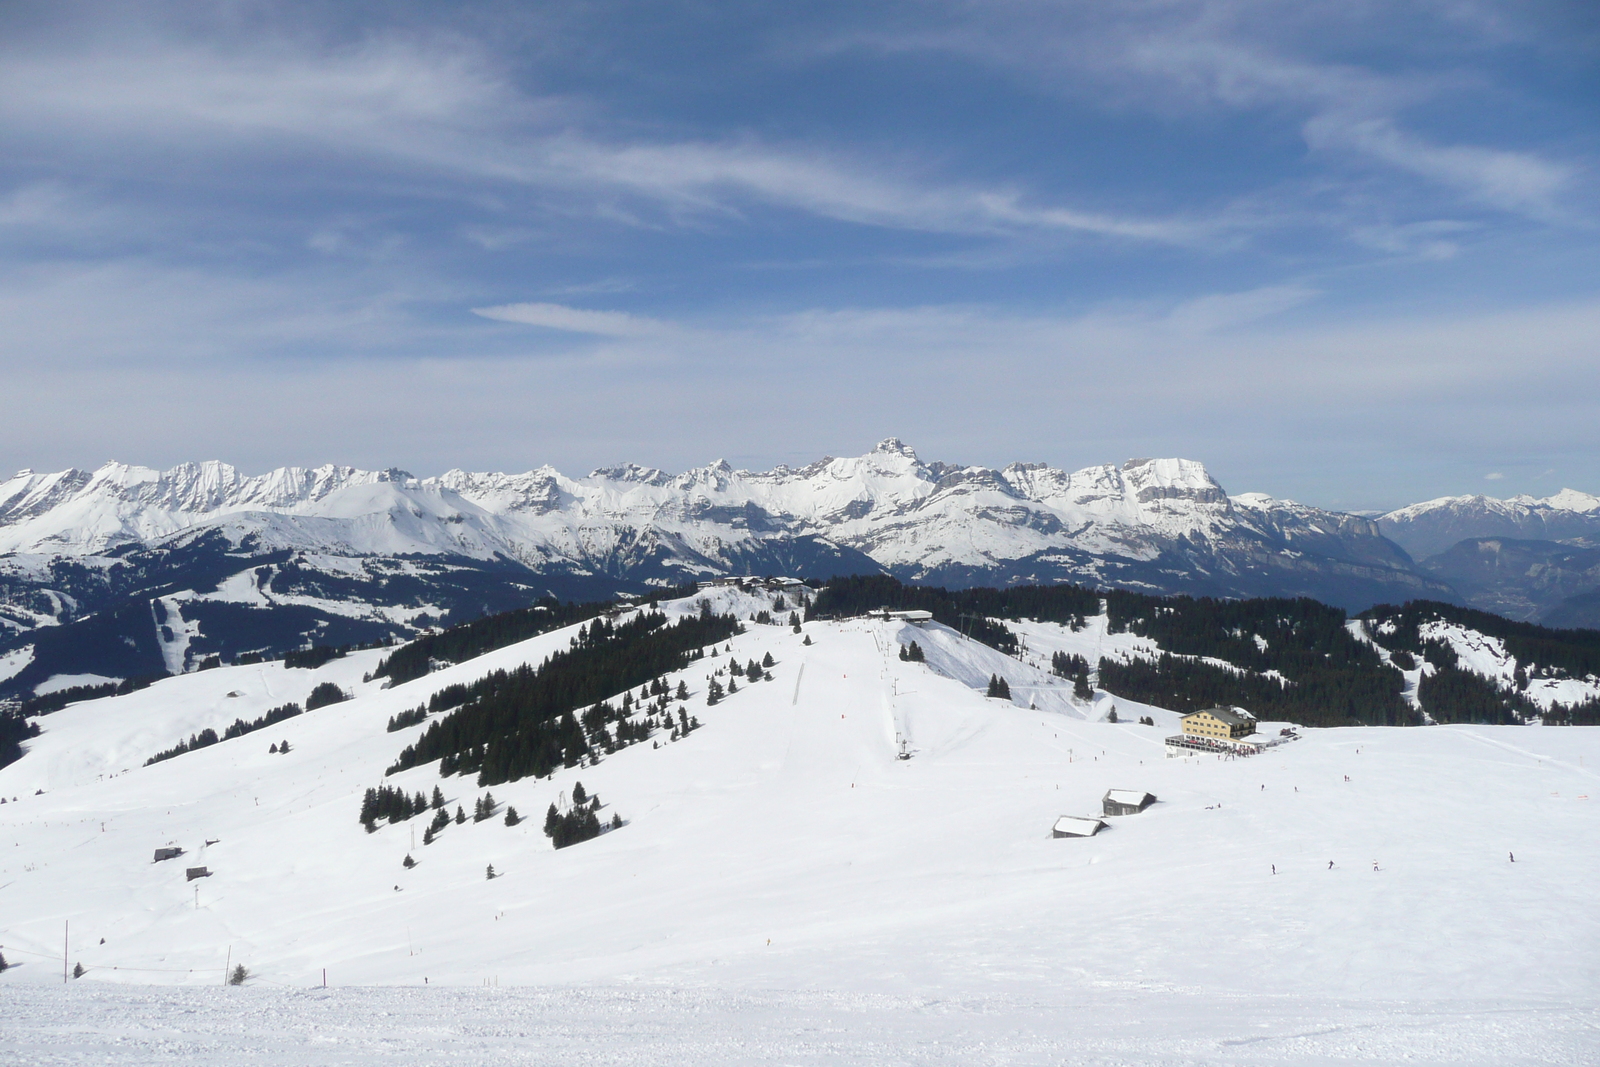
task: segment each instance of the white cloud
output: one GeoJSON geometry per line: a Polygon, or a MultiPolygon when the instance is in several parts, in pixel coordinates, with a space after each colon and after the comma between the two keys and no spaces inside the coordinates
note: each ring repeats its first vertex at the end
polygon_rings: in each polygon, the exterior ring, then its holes
{"type": "Polygon", "coordinates": [[[424,277],[378,292],[369,278],[337,269],[261,283],[131,261],[110,266],[0,271],[0,359],[9,396],[27,397],[0,421],[0,450],[17,466],[88,465],[113,454],[159,464],[213,454],[256,468],[333,459],[430,471],[454,464],[517,470],[548,461],[571,471],[622,458],[678,468],[718,455],[776,447],[838,453],[893,429],[930,457],[989,463],[1036,457],[1075,466],[1145,454],[1188,454],[1212,462],[1227,485],[1319,501],[1325,485],[1394,504],[1415,498],[1419,471],[1450,470],[1456,487],[1510,461],[1534,471],[1557,465],[1577,488],[1600,487],[1599,445],[1590,398],[1600,392],[1600,306],[1594,302],[1457,318],[1314,323],[1279,313],[1314,295],[1308,287],[1220,293],[1176,306],[1109,307],[1082,315],[1023,314],[986,306],[832,308],[679,327],[658,320],[547,303],[495,308],[496,318],[588,335],[554,351],[529,332],[484,330],[468,316],[431,324],[412,309],[458,295],[424,277]],[[662,413],[711,411],[715,418],[672,418],[662,413]]]}
{"type": "Polygon", "coordinates": [[[1505,479],[1505,474],[1500,472],[1489,472],[1484,475],[1484,479],[1490,481],[1497,481],[1505,479]]]}
{"type": "Polygon", "coordinates": [[[586,310],[553,303],[518,303],[472,309],[473,313],[487,319],[537,326],[569,332],[621,338],[659,336],[673,331],[672,324],[623,312],[586,310]]]}
{"type": "MultiPolygon", "coordinates": [[[[1470,94],[1474,104],[1494,95],[1487,52],[1517,37],[1524,47],[1538,36],[1527,27],[1512,27],[1514,12],[1497,8],[1494,19],[1461,14],[1468,5],[1454,3],[1389,7],[1396,18],[1415,21],[1399,30],[1378,11],[1347,3],[1285,5],[1275,0],[1161,0],[1147,4],[953,4],[943,28],[853,34],[828,42],[825,51],[854,48],[953,53],[1019,73],[1113,114],[1132,110],[1175,119],[1217,109],[1283,117],[1299,114],[1306,143],[1314,152],[1351,154],[1455,191],[1474,203],[1551,222],[1561,218],[1560,198],[1573,187],[1579,168],[1537,153],[1470,143],[1471,134],[1448,144],[1407,127],[1403,117],[1415,106],[1470,94]],[[1342,57],[1362,54],[1355,41],[1386,53],[1394,43],[1385,34],[1427,32],[1428,26],[1440,31],[1427,53],[1408,64],[1363,65],[1342,57]]],[[[1504,129],[1486,108],[1478,138],[1492,140],[1504,129]]],[[[1443,245],[1432,246],[1433,257],[1450,254],[1443,245]]]]}
{"type": "Polygon", "coordinates": [[[1170,312],[1167,321],[1177,330],[1194,333],[1209,333],[1260,320],[1301,305],[1320,295],[1318,290],[1300,285],[1279,285],[1244,292],[1208,295],[1185,302],[1170,312]]]}
{"type": "Polygon", "coordinates": [[[1358,117],[1335,111],[1317,116],[1305,125],[1306,141],[1315,149],[1343,148],[1353,150],[1455,189],[1478,202],[1510,212],[1549,218],[1557,213],[1557,196],[1566,189],[1576,170],[1570,166],[1550,162],[1530,154],[1463,145],[1437,145],[1399,129],[1391,119],[1358,117]]]}
{"type": "MultiPolygon", "coordinates": [[[[517,184],[591,199],[590,212],[638,226],[652,223],[595,193],[632,195],[682,217],[705,214],[735,217],[743,204],[762,203],[849,223],[917,231],[971,234],[1068,233],[1147,242],[1196,243],[1237,225],[1235,220],[1130,217],[1039,201],[1015,189],[949,184],[866,158],[846,158],[816,148],[765,144],[751,139],[652,141],[607,136],[587,111],[565,98],[527,95],[515,88],[488,54],[461,46],[427,49],[401,41],[371,41],[357,48],[315,54],[270,41],[243,55],[156,42],[133,52],[0,56],[0,127],[37,134],[75,128],[87,132],[95,144],[139,144],[165,162],[167,148],[223,154],[297,142],[339,156],[359,156],[458,177],[517,184]]],[[[491,248],[519,238],[515,231],[480,229],[468,235],[491,248]]]]}

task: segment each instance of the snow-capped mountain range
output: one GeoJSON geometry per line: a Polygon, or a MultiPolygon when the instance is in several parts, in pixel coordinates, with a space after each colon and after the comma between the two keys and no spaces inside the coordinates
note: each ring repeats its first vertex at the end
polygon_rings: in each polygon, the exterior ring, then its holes
{"type": "Polygon", "coordinates": [[[451,472],[422,480],[400,471],[364,471],[346,467],[286,468],[250,478],[218,462],[182,465],[165,472],[113,463],[94,472],[22,473],[0,486],[0,554],[98,557],[215,529],[237,547],[249,539],[255,550],[289,549],[349,555],[444,555],[484,561],[510,558],[539,573],[561,571],[661,583],[727,572],[744,555],[766,555],[774,544],[812,538],[855,566],[866,562],[918,580],[946,580],[1056,578],[1062,570],[1089,580],[1125,562],[1151,563],[1178,549],[1289,550],[1380,570],[1405,571],[1408,561],[1383,541],[1371,522],[1253,494],[1230,498],[1200,463],[1181,459],[1138,460],[1068,472],[1040,464],[1015,464],[999,470],[922,462],[910,448],[891,438],[864,456],[762,472],[736,471],[722,461],[677,475],[631,465],[570,478],[547,466],[521,474],[451,472]]]}
{"type": "MultiPolygon", "coordinates": [[[[1198,461],[1142,458],[1072,471],[1019,462],[999,469],[925,461],[899,440],[889,438],[865,455],[752,473],[718,462],[678,474],[632,465],[597,470],[577,479],[545,466],[522,474],[451,472],[432,478],[346,467],[288,468],[250,477],[221,462],[179,465],[166,472],[112,462],[95,471],[22,472],[0,485],[0,688],[25,689],[54,677],[115,677],[186,669],[209,656],[405,636],[430,623],[525,605],[542,594],[593,599],[730,573],[783,573],[805,577],[884,571],[912,581],[958,586],[1061,582],[1216,596],[1303,595],[1351,608],[1419,598],[1453,599],[1451,585],[1416,565],[1402,546],[1449,522],[1462,502],[1441,500],[1371,520],[1250,493],[1230,496],[1198,461]]],[[[1569,492],[1548,501],[1510,502],[1562,533],[1600,525],[1600,500],[1569,492]]]]}
{"type": "Polygon", "coordinates": [[[1442,553],[1464,539],[1495,537],[1558,542],[1585,547],[1600,547],[1600,497],[1570,489],[1565,489],[1544,499],[1521,495],[1502,500],[1478,494],[1438,498],[1392,511],[1377,519],[1380,530],[1419,560],[1442,553]]]}

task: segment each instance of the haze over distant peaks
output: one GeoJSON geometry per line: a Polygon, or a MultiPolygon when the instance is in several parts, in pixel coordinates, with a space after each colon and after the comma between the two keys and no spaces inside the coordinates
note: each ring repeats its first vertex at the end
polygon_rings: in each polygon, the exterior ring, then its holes
{"type": "Polygon", "coordinates": [[[1380,530],[1418,559],[1441,553],[1465,538],[1502,537],[1539,540],[1600,543],[1600,497],[1566,488],[1543,499],[1524,494],[1501,500],[1480,494],[1443,497],[1397,509],[1378,518],[1380,530]]]}

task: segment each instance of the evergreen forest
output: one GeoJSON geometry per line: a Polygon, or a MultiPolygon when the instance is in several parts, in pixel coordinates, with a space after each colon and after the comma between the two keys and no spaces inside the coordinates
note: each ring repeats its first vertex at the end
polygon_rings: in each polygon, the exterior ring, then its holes
{"type": "Polygon", "coordinates": [[[1517,723],[1535,717],[1550,724],[1600,724],[1600,699],[1541,711],[1524,693],[1532,679],[1600,677],[1600,631],[1551,629],[1449,604],[1420,601],[1401,606],[1379,605],[1353,618],[1341,609],[1306,598],[1223,599],[1157,596],[1119,590],[1100,591],[1067,585],[952,590],[908,585],[884,575],[829,580],[817,597],[807,618],[848,617],[879,608],[928,610],[940,622],[1011,655],[1020,645],[1004,621],[1030,619],[1082,629],[1089,617],[1104,614],[1109,632],[1137,634],[1156,643],[1164,654],[1157,658],[1103,658],[1092,666],[1080,656],[1054,655],[1052,672],[1073,679],[1077,696],[1088,697],[1092,680],[1112,695],[1184,712],[1218,704],[1242,706],[1261,719],[1294,721],[1308,726],[1413,725],[1427,721],[1404,697],[1404,671],[1423,670],[1416,696],[1428,718],[1438,722],[1517,723]],[[1507,684],[1461,668],[1449,645],[1426,634],[1448,623],[1496,639],[1519,662],[1515,678],[1507,684]]]}
{"type": "MultiPolygon", "coordinates": [[[[651,728],[644,722],[673,723],[663,676],[703,657],[705,649],[742,631],[733,615],[714,615],[703,603],[701,612],[670,625],[659,611],[643,611],[618,624],[602,616],[581,627],[568,648],[549,655],[539,666],[496,671],[468,685],[450,686],[430,700],[429,711],[447,711],[401,752],[388,774],[439,759],[441,774],[477,774],[479,785],[493,785],[530,776],[545,777],[557,768],[577,766],[605,751],[647,739],[651,728]],[[607,699],[628,690],[621,707],[611,707],[607,699]],[[643,699],[635,704],[630,690],[644,686],[643,699]]],[[[685,733],[693,726],[681,709],[678,715],[685,733]]],[[[679,700],[688,694],[680,684],[679,700]]]]}

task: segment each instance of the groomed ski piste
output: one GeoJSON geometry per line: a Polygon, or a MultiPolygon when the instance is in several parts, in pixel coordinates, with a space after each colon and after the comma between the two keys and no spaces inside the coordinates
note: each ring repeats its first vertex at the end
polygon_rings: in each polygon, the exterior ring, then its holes
{"type": "MultiPolygon", "coordinates": [[[[565,649],[577,627],[555,631],[391,688],[364,680],[384,653],[359,652],[309,672],[272,663],[207,670],[50,714],[23,759],[0,771],[0,981],[0,1057],[12,1063],[1381,1063],[1586,1064],[1600,1061],[1600,847],[1600,731],[1591,728],[1450,726],[1314,730],[1252,758],[1165,757],[1178,716],[1100,693],[1083,704],[1041,667],[1056,648],[1093,659],[1126,635],[1021,623],[1025,664],[940,626],[859,619],[789,626],[753,624],[680,673],[701,729],[624,748],[594,764],[494,787],[495,818],[451,825],[424,847],[425,815],[366,833],[356,819],[365,789],[385,784],[444,795],[470,812],[485,788],[425,765],[385,778],[384,770],[424,726],[386,733],[386,722],[439,689],[565,649]],[[331,680],[354,698],[149,767],[144,760],[201,730],[252,719],[331,680]],[[541,830],[547,807],[568,804],[578,781],[624,826],[558,851],[541,830]],[[1097,815],[1107,788],[1150,791],[1159,803],[1088,838],[1052,838],[1057,816],[1097,815]],[[771,653],[770,675],[707,707],[709,672],[771,653]],[[252,975],[241,989],[222,985],[228,966],[243,963],[252,975]],[[1007,678],[1010,701],[983,696],[990,674],[1007,678]],[[185,855],[153,863],[153,850],[170,845],[185,855]],[[926,663],[897,656],[914,639],[926,663]]],[[[728,589],[705,594],[743,619],[770,602],[728,589]]],[[[671,614],[700,610],[694,598],[662,605],[671,614]]]]}

